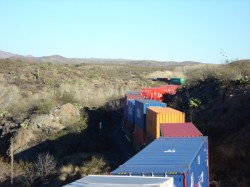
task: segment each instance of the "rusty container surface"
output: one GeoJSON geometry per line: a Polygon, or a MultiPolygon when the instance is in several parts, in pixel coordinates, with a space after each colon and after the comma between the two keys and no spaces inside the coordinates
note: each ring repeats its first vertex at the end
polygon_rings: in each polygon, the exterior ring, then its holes
{"type": "Polygon", "coordinates": [[[160,124],[163,123],[184,123],[185,121],[185,113],[182,112],[171,108],[170,107],[162,108],[153,107],[149,107],[147,108],[146,123],[146,127],[147,133],[146,131],[147,137],[151,137],[151,138],[150,142],[155,139],[160,137],[160,124]]]}

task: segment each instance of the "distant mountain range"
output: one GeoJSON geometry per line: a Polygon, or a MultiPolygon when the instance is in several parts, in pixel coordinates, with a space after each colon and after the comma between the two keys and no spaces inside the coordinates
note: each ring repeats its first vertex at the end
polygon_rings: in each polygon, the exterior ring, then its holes
{"type": "Polygon", "coordinates": [[[138,60],[118,59],[111,59],[91,58],[68,58],[58,55],[45,56],[39,57],[35,57],[28,55],[29,56],[24,56],[8,52],[2,51],[0,49],[0,59],[7,59],[20,60],[31,63],[31,62],[38,63],[47,63],[49,62],[59,64],[71,64],[90,63],[105,64],[109,63],[114,64],[130,64],[137,65],[152,66],[179,65],[191,65],[202,64],[199,62],[187,61],[181,62],[169,61],[165,61],[145,60],[138,60]]]}

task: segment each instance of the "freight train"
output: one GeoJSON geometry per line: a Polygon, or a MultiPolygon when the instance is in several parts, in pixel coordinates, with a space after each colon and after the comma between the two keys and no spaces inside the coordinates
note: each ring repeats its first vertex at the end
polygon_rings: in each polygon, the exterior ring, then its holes
{"type": "Polygon", "coordinates": [[[201,133],[191,122],[185,122],[185,113],[166,106],[168,105],[162,102],[164,94],[174,95],[184,82],[184,79],[177,79],[157,78],[157,80],[168,82],[177,83],[177,85],[166,85],[155,88],[149,88],[143,89],[139,92],[128,92],[125,94],[124,133],[127,138],[139,153],[111,173],[114,175],[143,176],[166,177],[173,177],[174,181],[174,186],[180,187],[193,186],[209,186],[209,175],[208,168],[209,164],[208,155],[208,138],[201,133]]]}
{"type": "MultiPolygon", "coordinates": [[[[136,186],[151,186],[145,180],[151,181],[152,186],[183,187],[209,187],[209,167],[208,144],[208,137],[202,135],[202,133],[195,127],[193,123],[185,121],[185,113],[174,109],[167,106],[167,103],[162,102],[164,93],[174,95],[184,81],[181,79],[172,79],[175,84],[166,85],[155,88],[145,88],[138,92],[129,92],[125,93],[124,113],[124,123],[122,128],[125,136],[128,140],[138,152],[137,154],[115,170],[110,173],[113,176],[105,177],[106,182],[99,186],[111,186],[115,184],[121,186],[126,186],[132,183],[136,186]],[[156,180],[163,180],[165,179],[165,183],[154,185],[156,180]],[[145,183],[136,184],[142,177],[145,183]],[[116,177],[120,177],[119,181],[116,177]]],[[[80,181],[87,181],[83,178],[78,181],[77,185],[85,186],[80,181]]],[[[99,176],[92,176],[93,180],[99,180],[99,176]]],[[[73,182],[70,186],[74,186],[73,182]]],[[[96,185],[95,181],[92,184],[96,185]]]]}

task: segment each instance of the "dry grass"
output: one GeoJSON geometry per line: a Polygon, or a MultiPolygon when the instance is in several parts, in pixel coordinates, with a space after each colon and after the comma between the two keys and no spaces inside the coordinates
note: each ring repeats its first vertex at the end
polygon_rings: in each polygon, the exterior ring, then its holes
{"type": "Polygon", "coordinates": [[[161,69],[160,67],[156,68],[152,67],[140,67],[128,65],[91,65],[57,65],[49,63],[47,64],[36,64],[5,60],[1,60],[0,65],[1,69],[0,74],[0,85],[1,91],[0,96],[5,98],[5,102],[1,100],[1,107],[0,111],[11,110],[12,113],[17,113],[17,109],[20,111],[27,111],[42,100],[46,100],[50,102],[54,100],[58,104],[70,102],[79,103],[85,106],[90,107],[94,106],[97,107],[103,105],[108,100],[122,97],[126,91],[133,90],[139,90],[144,86],[150,86],[155,83],[145,79],[148,74],[161,69]]]}

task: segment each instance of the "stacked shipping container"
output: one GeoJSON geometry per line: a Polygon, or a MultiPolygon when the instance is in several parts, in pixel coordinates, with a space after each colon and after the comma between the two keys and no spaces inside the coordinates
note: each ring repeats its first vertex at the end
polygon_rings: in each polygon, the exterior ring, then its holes
{"type": "Polygon", "coordinates": [[[153,106],[159,108],[166,107],[166,104],[158,101],[152,100],[135,100],[134,117],[134,124],[135,122],[134,131],[133,140],[133,144],[136,150],[139,150],[144,146],[145,142],[146,124],[146,109],[149,107],[153,106]]]}
{"type": "Polygon", "coordinates": [[[193,123],[189,122],[190,123],[162,123],[160,124],[161,136],[166,137],[198,137],[203,136],[201,132],[195,127],[193,123]]]}
{"type": "Polygon", "coordinates": [[[112,175],[123,175],[138,176],[173,177],[174,179],[174,185],[177,187],[184,187],[209,186],[208,162],[208,141],[207,137],[185,138],[167,138],[161,137],[149,145],[136,155],[112,172],[112,175]]]}
{"type": "Polygon", "coordinates": [[[179,111],[171,108],[169,107],[165,108],[161,108],[149,107],[148,109],[147,107],[146,123],[146,127],[147,131],[146,136],[146,142],[147,144],[151,142],[155,139],[160,137],[160,124],[163,123],[184,123],[185,121],[185,113],[179,111]]]}
{"type": "Polygon", "coordinates": [[[128,101],[131,100],[141,100],[145,98],[141,95],[141,92],[136,92],[128,91],[130,92],[126,92],[125,95],[124,110],[124,123],[127,123],[127,113],[128,101]]]}

